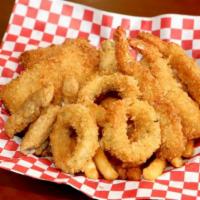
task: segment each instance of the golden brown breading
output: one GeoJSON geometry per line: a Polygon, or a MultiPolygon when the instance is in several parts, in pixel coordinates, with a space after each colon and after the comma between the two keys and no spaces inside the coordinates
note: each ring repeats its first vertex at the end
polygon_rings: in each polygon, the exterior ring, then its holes
{"type": "Polygon", "coordinates": [[[130,41],[131,45],[136,48],[141,52],[148,63],[148,66],[154,76],[159,82],[160,86],[162,89],[166,98],[173,103],[173,104],[177,109],[181,118],[183,127],[183,131],[185,135],[188,139],[192,139],[200,137],[200,111],[198,106],[188,95],[181,87],[181,86],[173,76],[173,73],[171,69],[168,64],[168,62],[166,59],[162,58],[162,54],[152,45],[144,41],[137,39],[130,41]]]}
{"type": "Polygon", "coordinates": [[[54,125],[52,133],[50,135],[50,139],[53,157],[54,160],[57,167],[63,170],[64,172],[73,174],[79,172],[84,172],[87,161],[91,160],[95,154],[96,151],[99,145],[98,142],[98,128],[94,120],[90,114],[89,109],[84,106],[80,104],[72,104],[62,107],[60,112],[54,125]],[[70,128],[74,129],[77,135],[75,139],[75,144],[74,148],[71,148],[71,145],[73,145],[73,140],[71,140],[70,132],[70,128]]]}
{"type": "Polygon", "coordinates": [[[106,40],[101,43],[100,52],[100,59],[99,68],[100,74],[106,75],[107,74],[111,74],[117,71],[117,64],[115,56],[115,45],[114,41],[110,40],[106,40]]]}
{"type": "Polygon", "coordinates": [[[121,72],[134,76],[135,79],[138,80],[138,85],[142,93],[142,97],[150,103],[154,107],[156,111],[159,115],[160,124],[161,128],[161,145],[158,151],[158,155],[163,158],[170,160],[178,156],[181,156],[184,149],[184,137],[182,131],[181,120],[177,113],[176,108],[164,97],[161,89],[158,82],[152,75],[149,69],[133,59],[129,52],[129,47],[128,42],[125,36],[125,32],[119,27],[114,35],[116,43],[116,56],[118,63],[118,67],[121,72]]]}
{"type": "Polygon", "coordinates": [[[0,93],[0,96],[3,101],[8,109],[13,113],[19,108],[28,96],[40,88],[44,84],[51,83],[54,85],[55,91],[54,103],[58,104],[61,100],[62,92],[62,81],[64,76],[67,79],[69,76],[70,78],[74,77],[80,85],[84,83],[87,79],[97,71],[99,60],[99,55],[98,51],[93,47],[85,40],[81,39],[75,40],[69,40],[62,45],[58,46],[55,46],[55,48],[50,47],[42,49],[37,50],[33,50],[27,53],[23,58],[23,64],[27,66],[27,68],[17,79],[13,80],[2,89],[0,93]]]}
{"type": "Polygon", "coordinates": [[[130,163],[137,166],[144,163],[147,159],[151,157],[155,151],[159,148],[161,142],[160,127],[157,114],[152,106],[145,101],[137,99],[137,96],[135,96],[131,105],[127,106],[123,100],[114,101],[108,110],[109,110],[106,122],[103,128],[103,132],[102,143],[103,148],[111,153],[115,157],[124,162],[130,163]],[[130,140],[127,135],[127,123],[129,117],[134,122],[135,130],[130,134],[133,134],[134,139],[130,140]]]}
{"type": "Polygon", "coordinates": [[[188,56],[181,47],[176,44],[171,42],[167,42],[163,41],[159,38],[149,33],[145,33],[143,32],[139,34],[139,37],[152,44],[159,49],[159,50],[165,57],[169,58],[169,63],[171,67],[175,70],[175,73],[181,81],[186,87],[188,92],[192,97],[200,106],[200,68],[197,64],[194,59],[188,56]]]}
{"type": "Polygon", "coordinates": [[[5,105],[11,113],[15,113],[21,106],[28,97],[46,84],[51,83],[54,85],[55,91],[55,95],[57,95],[58,91],[59,86],[60,88],[62,76],[57,72],[59,71],[55,69],[57,68],[51,64],[47,66],[41,67],[40,65],[36,65],[36,66],[30,69],[25,70],[17,79],[11,81],[9,84],[5,85],[0,93],[1,98],[3,101],[5,105]]]}
{"type": "Polygon", "coordinates": [[[54,93],[54,89],[52,85],[48,85],[43,87],[28,97],[22,105],[17,111],[17,112],[13,114],[9,117],[5,126],[5,130],[7,134],[11,137],[15,136],[13,135],[21,131],[29,125],[29,123],[30,123],[37,119],[41,112],[41,110],[49,105],[53,98],[54,93]]]}
{"type": "Polygon", "coordinates": [[[20,145],[20,150],[25,153],[32,152],[36,149],[40,147],[48,138],[52,127],[55,120],[58,112],[59,110],[59,106],[50,105],[47,109],[44,110],[36,121],[31,124],[28,130],[22,140],[21,147],[20,145]]]}

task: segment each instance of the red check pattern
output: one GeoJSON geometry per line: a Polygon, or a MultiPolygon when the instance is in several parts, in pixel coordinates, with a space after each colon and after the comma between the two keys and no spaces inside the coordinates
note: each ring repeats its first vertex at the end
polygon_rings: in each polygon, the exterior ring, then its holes
{"type": "MultiPolygon", "coordinates": [[[[0,49],[0,87],[7,83],[17,76],[23,69],[18,64],[18,57],[23,51],[40,47],[44,47],[53,43],[56,44],[61,43],[67,38],[75,38],[77,37],[88,38],[92,44],[98,46],[101,41],[107,38],[111,38],[114,30],[117,26],[122,25],[130,36],[136,36],[139,31],[150,31],[164,39],[173,41],[183,46],[187,53],[200,60],[200,17],[173,15],[165,15],[149,18],[142,18],[116,14],[102,11],[80,5],[58,0],[51,1],[47,0],[16,0],[12,15],[0,49]]],[[[177,169],[170,168],[154,182],[142,180],[138,182],[136,181],[126,181],[118,180],[114,181],[96,180],[91,180],[81,176],[72,176],[64,173],[55,168],[51,161],[46,158],[38,158],[34,156],[25,156],[19,152],[19,148],[20,138],[9,139],[4,132],[4,124],[7,119],[8,114],[2,103],[0,103],[0,167],[11,171],[36,178],[69,185],[81,191],[92,198],[103,199],[166,199],[195,199],[200,198],[200,142],[196,144],[195,152],[195,156],[186,163],[184,167],[177,169]]]]}

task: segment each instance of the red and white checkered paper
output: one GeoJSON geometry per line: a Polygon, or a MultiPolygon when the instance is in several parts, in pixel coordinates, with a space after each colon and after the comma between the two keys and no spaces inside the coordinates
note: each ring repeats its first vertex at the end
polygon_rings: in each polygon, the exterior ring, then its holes
{"type": "MultiPolygon", "coordinates": [[[[168,14],[150,18],[129,16],[111,13],[72,3],[56,0],[52,1],[48,0],[16,0],[7,31],[5,34],[0,50],[0,83],[1,87],[17,76],[21,72],[22,67],[18,65],[18,57],[23,51],[40,47],[45,47],[53,43],[56,44],[62,43],[66,38],[78,38],[76,37],[88,38],[92,44],[98,46],[101,41],[111,37],[114,30],[117,26],[122,25],[130,36],[136,36],[139,31],[150,31],[164,39],[173,41],[183,46],[187,53],[195,58],[200,60],[200,17],[168,14]]],[[[4,132],[4,125],[8,115],[2,103],[0,103],[0,167],[14,172],[40,179],[70,185],[80,191],[93,198],[102,199],[133,199],[137,198],[154,199],[186,199],[188,200],[200,198],[200,142],[197,142],[195,150],[195,156],[186,163],[184,167],[176,169],[168,168],[168,170],[154,182],[144,180],[138,181],[131,181],[117,180],[113,181],[97,180],[91,180],[81,176],[72,176],[64,173],[55,168],[51,161],[45,158],[38,158],[32,155],[26,156],[19,152],[19,148],[20,138],[9,139],[4,132]]]]}

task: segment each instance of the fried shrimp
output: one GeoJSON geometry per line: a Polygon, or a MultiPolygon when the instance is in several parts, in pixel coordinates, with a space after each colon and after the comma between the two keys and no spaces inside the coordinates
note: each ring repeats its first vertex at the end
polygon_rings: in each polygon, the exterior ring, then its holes
{"type": "Polygon", "coordinates": [[[129,52],[129,45],[127,39],[126,39],[124,30],[119,27],[115,32],[114,37],[116,44],[116,56],[118,64],[118,68],[122,73],[130,75],[134,77],[138,81],[138,85],[142,94],[142,98],[146,100],[149,104],[153,106],[159,116],[160,125],[161,129],[161,145],[157,153],[159,157],[170,160],[178,156],[181,156],[184,150],[184,137],[182,131],[181,120],[178,114],[176,109],[164,96],[159,85],[159,82],[152,75],[149,69],[140,63],[133,59],[129,52]]]}
{"type": "Polygon", "coordinates": [[[112,104],[109,108],[107,119],[103,129],[102,145],[105,150],[110,152],[113,156],[124,162],[131,163],[138,165],[143,163],[159,148],[161,139],[160,132],[160,128],[158,118],[156,113],[152,106],[150,106],[147,102],[139,100],[135,98],[130,106],[126,106],[123,100],[119,100],[112,103],[112,104]],[[135,128],[132,134],[132,140],[129,140],[127,133],[127,121],[129,117],[134,123],[135,128]]]}
{"type": "Polygon", "coordinates": [[[47,107],[49,105],[53,98],[54,92],[54,88],[52,85],[48,85],[43,87],[28,97],[17,112],[11,115],[8,120],[5,126],[5,130],[7,134],[11,137],[12,137],[17,133],[23,130],[32,122],[38,118],[43,108],[47,107]]]}
{"type": "Polygon", "coordinates": [[[117,71],[117,64],[115,56],[115,45],[114,41],[110,40],[106,40],[101,43],[100,52],[100,59],[99,68],[100,74],[111,74],[117,71]]]}
{"type": "Polygon", "coordinates": [[[46,141],[49,136],[51,129],[56,118],[57,114],[59,110],[59,106],[50,105],[47,109],[43,111],[38,119],[33,123],[30,126],[24,137],[23,137],[20,149],[23,153],[33,152],[34,150],[38,148],[46,141]]]}
{"type": "Polygon", "coordinates": [[[188,92],[192,97],[200,106],[200,69],[198,65],[193,58],[189,57],[180,46],[176,44],[171,42],[167,42],[163,41],[159,38],[149,33],[141,32],[138,37],[152,44],[159,49],[159,50],[169,61],[170,67],[175,70],[175,74],[181,81],[186,87],[186,88],[188,92]]]}
{"type": "Polygon", "coordinates": [[[85,106],[78,104],[70,104],[72,105],[67,105],[62,108],[58,115],[57,120],[50,135],[50,140],[52,151],[54,161],[56,166],[64,171],[64,172],[73,174],[79,172],[84,172],[86,163],[92,159],[99,145],[98,142],[98,129],[94,119],[91,116],[89,110],[85,106]],[[70,148],[71,145],[75,143],[73,141],[70,137],[70,128],[73,128],[76,132],[77,136],[74,148],[70,148]]]}
{"type": "Polygon", "coordinates": [[[166,59],[162,58],[162,54],[152,45],[144,41],[137,39],[130,41],[131,46],[138,49],[148,63],[147,67],[148,66],[154,76],[159,82],[160,86],[162,89],[166,98],[174,104],[174,105],[177,109],[181,118],[183,127],[183,131],[185,135],[188,139],[192,139],[200,137],[200,111],[198,106],[188,95],[181,87],[177,80],[173,77],[173,73],[171,69],[168,64],[168,62],[166,59]]]}

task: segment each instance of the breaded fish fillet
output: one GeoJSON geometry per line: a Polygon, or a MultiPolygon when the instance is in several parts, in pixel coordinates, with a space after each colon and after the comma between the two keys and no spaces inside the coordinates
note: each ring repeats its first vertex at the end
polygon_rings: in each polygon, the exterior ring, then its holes
{"type": "Polygon", "coordinates": [[[200,106],[200,68],[193,58],[189,57],[181,47],[176,44],[171,42],[167,42],[163,41],[159,38],[149,33],[145,33],[143,32],[139,34],[139,37],[148,42],[152,44],[159,49],[159,50],[165,57],[169,59],[169,63],[170,65],[177,73],[175,73],[181,81],[186,87],[188,92],[192,97],[200,106]]]}
{"type": "Polygon", "coordinates": [[[16,112],[23,103],[27,97],[40,88],[43,84],[52,83],[55,89],[54,103],[58,104],[61,100],[62,86],[63,76],[65,79],[74,77],[77,81],[79,85],[83,84],[89,77],[97,71],[99,60],[99,52],[86,41],[87,40],[80,39],[74,40],[67,40],[64,44],[37,50],[34,50],[24,53],[21,58],[22,62],[26,69],[20,76],[13,80],[8,84],[4,86],[0,93],[0,96],[4,103],[11,113],[16,112]]]}
{"type": "Polygon", "coordinates": [[[36,121],[31,124],[28,130],[22,140],[21,146],[20,148],[22,152],[27,153],[32,152],[41,146],[48,138],[54,123],[56,119],[57,114],[59,110],[59,106],[50,105],[47,109],[44,110],[36,121]]]}
{"type": "Polygon", "coordinates": [[[21,131],[25,128],[32,122],[36,120],[40,114],[43,108],[47,107],[50,103],[53,98],[54,93],[54,89],[52,85],[48,85],[43,87],[28,97],[22,105],[19,110],[10,116],[5,126],[5,130],[7,134],[11,137],[15,136],[13,135],[21,131]]]}

